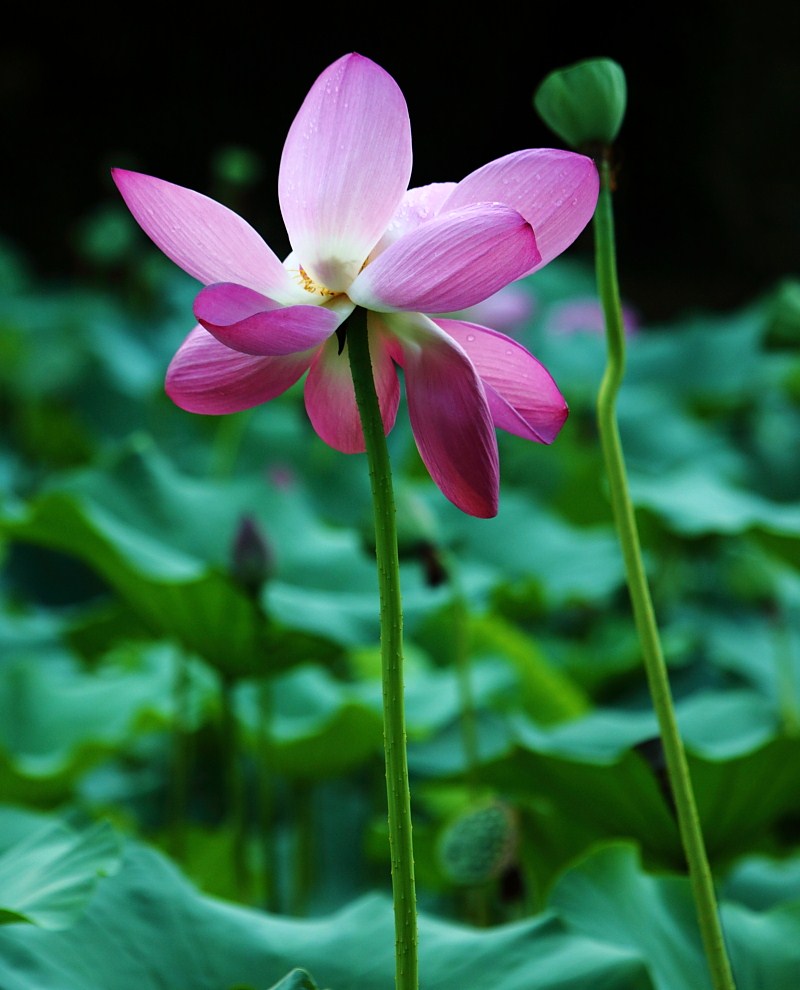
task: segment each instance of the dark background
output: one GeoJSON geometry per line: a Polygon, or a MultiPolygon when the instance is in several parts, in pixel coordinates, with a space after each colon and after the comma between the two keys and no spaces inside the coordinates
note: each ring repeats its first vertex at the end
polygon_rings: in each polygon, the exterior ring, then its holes
{"type": "MultiPolygon", "coordinates": [[[[170,8],[116,7],[81,22],[74,14],[31,17],[0,41],[0,131],[5,146],[0,234],[23,252],[37,277],[63,281],[82,277],[74,245],[82,223],[94,212],[120,203],[107,171],[112,164],[135,168],[214,195],[214,157],[228,145],[250,150],[261,163],[258,179],[240,207],[278,254],[287,246],[277,206],[277,170],[282,143],[295,112],[317,74],[346,51],[357,51],[378,61],[398,81],[409,103],[415,154],[413,184],[458,179],[490,159],[524,147],[561,146],[531,108],[534,89],[550,70],[599,54],[616,59],[627,73],[629,108],[617,145],[619,184],[615,202],[622,293],[648,318],[658,321],[694,308],[735,308],[800,270],[800,21],[796,4],[768,3],[713,3],[668,9],[646,4],[579,10],[572,5],[455,7],[310,9],[301,6],[258,14],[235,6],[217,7],[213,20],[170,14],[170,8]]],[[[588,233],[575,246],[575,253],[592,257],[588,233]]]]}

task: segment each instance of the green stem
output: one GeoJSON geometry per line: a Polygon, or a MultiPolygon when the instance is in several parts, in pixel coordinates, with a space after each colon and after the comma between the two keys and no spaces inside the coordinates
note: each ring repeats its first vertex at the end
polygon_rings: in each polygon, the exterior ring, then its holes
{"type": "Polygon", "coordinates": [[[313,794],[311,781],[300,779],[293,783],[291,789],[291,804],[294,820],[294,846],[292,862],[292,883],[290,893],[289,913],[299,917],[306,914],[313,882],[314,866],[314,833],[313,794]]]}
{"type": "Polygon", "coordinates": [[[235,686],[233,681],[227,678],[222,678],[220,698],[221,702],[224,761],[227,789],[228,819],[232,832],[232,847],[234,874],[237,896],[242,902],[249,899],[249,879],[246,844],[247,840],[244,782],[242,773],[240,743],[240,735],[235,700],[235,686]]]}
{"type": "Polygon", "coordinates": [[[177,650],[175,656],[175,675],[173,687],[174,707],[172,734],[172,768],[170,778],[169,803],[169,815],[172,855],[179,862],[183,860],[186,852],[186,824],[189,788],[190,742],[190,730],[188,724],[189,691],[190,683],[188,661],[186,656],[182,650],[177,650]]]}
{"type": "Polygon", "coordinates": [[[703,942],[713,986],[717,990],[734,990],[735,986],[721,928],[711,872],[707,857],[687,761],[678,726],[642,557],[637,527],[629,491],[615,408],[615,403],[625,369],[625,336],[616,267],[611,172],[608,157],[605,153],[599,163],[601,186],[594,222],[597,282],[607,331],[607,366],[600,386],[597,405],[599,433],[606,465],[611,502],[623,554],[632,606],[652,701],[657,717],[703,942]]]}
{"type": "Polygon", "coordinates": [[[240,413],[221,417],[212,446],[211,457],[211,471],[213,476],[220,479],[227,478],[232,474],[236,459],[239,454],[246,429],[252,417],[252,409],[240,413]]]}
{"type": "Polygon", "coordinates": [[[467,783],[472,791],[476,791],[478,780],[478,742],[476,709],[472,681],[471,662],[465,635],[466,611],[463,601],[458,601],[455,605],[456,610],[454,618],[456,627],[454,630],[460,705],[462,740],[465,758],[467,783]]]}
{"type": "Polygon", "coordinates": [[[417,919],[410,797],[406,744],[403,666],[403,623],[395,508],[390,460],[372,371],[365,312],[357,309],[347,328],[347,348],[364,436],[371,483],[380,602],[381,643],[385,757],[391,866],[395,927],[397,990],[418,990],[417,919]]]}
{"type": "Polygon", "coordinates": [[[470,652],[469,617],[466,598],[462,588],[456,561],[452,557],[448,557],[446,564],[453,595],[453,627],[452,632],[459,692],[462,740],[466,769],[466,777],[470,790],[475,792],[478,782],[479,749],[477,725],[477,714],[472,681],[472,668],[470,652]]]}
{"type": "Polygon", "coordinates": [[[272,682],[266,677],[257,685],[259,715],[255,746],[256,746],[258,775],[258,840],[261,856],[262,903],[266,911],[277,911],[276,870],[274,862],[275,830],[275,807],[274,788],[268,728],[272,720],[272,682]]]}
{"type": "Polygon", "coordinates": [[[791,631],[793,627],[790,614],[790,607],[777,599],[773,611],[773,623],[775,631],[775,649],[779,706],[784,731],[791,736],[800,736],[800,713],[797,700],[797,687],[794,669],[793,646],[791,631]]]}

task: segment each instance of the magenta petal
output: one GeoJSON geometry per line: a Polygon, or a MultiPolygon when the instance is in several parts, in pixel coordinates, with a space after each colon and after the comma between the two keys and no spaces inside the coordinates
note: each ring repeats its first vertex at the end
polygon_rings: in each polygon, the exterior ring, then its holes
{"type": "MultiPolygon", "coordinates": [[[[319,350],[309,372],[304,391],[307,412],[317,434],[331,447],[345,453],[361,453],[366,449],[350,368],[347,346],[338,354],[338,340],[333,338],[319,350]]],[[[399,403],[400,390],[397,372],[391,357],[391,345],[381,333],[370,329],[370,353],[384,428],[388,435],[394,424],[399,403]]]]}
{"type": "Polygon", "coordinates": [[[353,302],[373,311],[416,311],[428,313],[445,313],[463,309],[482,301],[516,279],[535,264],[539,256],[534,235],[529,224],[516,210],[497,203],[475,206],[441,215],[418,227],[392,244],[361,272],[347,292],[353,302]]]}
{"type": "Polygon", "coordinates": [[[194,314],[200,324],[226,346],[250,355],[273,356],[291,354],[319,345],[332,334],[342,319],[334,310],[312,305],[303,305],[282,307],[273,300],[249,288],[231,283],[217,283],[204,288],[195,299],[194,314]]]}
{"type": "Polygon", "coordinates": [[[504,203],[518,210],[532,225],[541,257],[530,270],[542,267],[570,246],[592,218],[599,193],[599,179],[595,163],[589,158],[569,151],[549,149],[531,149],[511,154],[486,164],[463,179],[442,207],[445,211],[487,201],[504,203]]]}
{"type": "Polygon", "coordinates": [[[493,330],[459,320],[441,319],[434,321],[464,348],[484,383],[495,426],[516,435],[535,441],[548,444],[554,440],[568,416],[568,407],[553,378],[540,362],[518,343],[510,338],[493,330]]]}
{"type": "MultiPolygon", "coordinates": [[[[410,420],[419,453],[433,479],[444,495],[461,510],[476,517],[489,518],[497,514],[499,495],[499,463],[497,441],[483,385],[468,356],[454,340],[439,330],[431,321],[417,316],[413,342],[407,333],[398,336],[401,350],[410,420]]],[[[386,318],[391,327],[395,318],[386,318]]]]}
{"type": "Polygon", "coordinates": [[[292,291],[291,279],[278,258],[249,224],[228,208],[203,195],[183,187],[143,174],[115,168],[112,176],[129,209],[138,223],[164,254],[190,275],[205,284],[230,281],[247,285],[259,291],[282,296],[292,291]]]}
{"type": "Polygon", "coordinates": [[[311,362],[313,351],[282,357],[256,357],[244,354],[226,347],[201,327],[195,327],[186,338],[169,365],[166,377],[166,391],[175,404],[188,412],[214,415],[238,412],[266,402],[280,395],[298,381],[311,362]]]}
{"type": "Polygon", "coordinates": [[[345,291],[389,223],[409,181],[412,161],[410,121],[404,96],[392,77],[374,62],[357,54],[346,55],[328,67],[314,83],[289,130],[281,161],[279,177],[280,207],[292,247],[313,279],[333,291],[345,291]]]}

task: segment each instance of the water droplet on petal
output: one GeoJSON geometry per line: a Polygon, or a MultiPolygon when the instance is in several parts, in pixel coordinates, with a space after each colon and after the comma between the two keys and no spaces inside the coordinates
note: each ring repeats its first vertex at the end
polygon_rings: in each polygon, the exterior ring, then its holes
{"type": "Polygon", "coordinates": [[[469,342],[474,342],[475,338],[475,334],[467,334],[466,339],[469,342]]]}

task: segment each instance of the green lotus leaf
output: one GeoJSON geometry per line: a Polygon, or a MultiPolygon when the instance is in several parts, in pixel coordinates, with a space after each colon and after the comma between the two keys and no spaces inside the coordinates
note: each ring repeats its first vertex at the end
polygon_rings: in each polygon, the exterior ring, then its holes
{"type": "MultiPolygon", "coordinates": [[[[6,798],[55,801],[67,796],[79,776],[108,757],[125,751],[146,730],[162,729],[172,723],[177,659],[173,648],[163,645],[124,652],[124,662],[112,662],[111,656],[98,671],[83,671],[67,655],[49,657],[50,663],[38,662],[35,657],[19,658],[0,665],[0,778],[6,798]]],[[[193,662],[187,667],[190,677],[190,717],[195,724],[200,721],[214,689],[207,672],[193,662]]]]}
{"type": "MultiPolygon", "coordinates": [[[[539,873],[537,882],[546,885],[566,862],[599,840],[634,838],[651,861],[667,867],[682,862],[681,844],[670,803],[655,716],[644,708],[638,711],[598,709],[570,722],[544,727],[521,715],[504,717],[484,713],[477,725],[480,782],[528,811],[531,853],[539,873]]],[[[678,704],[678,716],[686,746],[701,822],[710,856],[718,866],[727,866],[734,857],[778,837],[781,820],[800,813],[800,739],[783,733],[773,706],[752,691],[700,693],[678,704]]],[[[428,740],[409,743],[409,764],[414,774],[444,783],[462,779],[467,765],[456,725],[428,740]]]]}
{"type": "MultiPolygon", "coordinates": [[[[273,680],[269,687],[246,681],[237,690],[237,710],[254,743],[263,734],[262,745],[267,746],[269,766],[276,772],[306,779],[322,779],[344,773],[372,759],[382,760],[383,716],[380,679],[347,682],[334,678],[324,667],[300,666],[273,680]],[[263,690],[270,692],[266,709],[262,708],[263,690]]],[[[410,738],[426,738],[460,718],[461,700],[457,675],[453,670],[417,669],[408,680],[406,700],[406,725],[410,738]]],[[[475,705],[480,709],[506,706],[518,683],[511,667],[485,661],[475,665],[473,672],[475,705]]]]}
{"type": "MultiPolygon", "coordinates": [[[[120,872],[103,882],[81,918],[66,932],[49,932],[29,926],[7,926],[0,933],[0,984],[6,990],[83,990],[88,986],[112,987],[116,990],[156,990],[175,985],[207,990],[241,985],[257,987],[270,986],[298,968],[312,975],[319,986],[347,990],[384,990],[394,980],[394,918],[389,894],[370,893],[331,914],[307,919],[270,915],[200,895],[161,854],[129,843],[120,872]]],[[[643,961],[634,953],[568,932],[562,922],[549,915],[490,930],[476,930],[422,913],[420,920],[420,970],[424,984],[447,990],[492,986],[493,990],[584,990],[589,983],[607,990],[654,990],[643,961]]]]}
{"type": "Polygon", "coordinates": [[[283,979],[273,986],[272,990],[317,990],[317,986],[309,974],[302,970],[298,969],[294,969],[283,979]]]}
{"type": "Polygon", "coordinates": [[[636,476],[631,479],[631,494],[636,505],[653,513],[667,526],[683,536],[694,537],[710,534],[737,534],[759,529],[795,539],[800,535],[800,509],[794,504],[771,501],[754,492],[743,489],[717,474],[710,473],[704,465],[699,463],[656,477],[636,476]]]}
{"type": "Polygon", "coordinates": [[[800,857],[793,855],[780,857],[773,854],[744,856],[735,862],[725,878],[722,888],[725,899],[739,903],[755,911],[762,911],[789,902],[800,902],[800,857]]]}
{"type": "Polygon", "coordinates": [[[417,631],[415,639],[440,664],[455,669],[465,660],[458,651],[465,651],[470,671],[474,671],[479,662],[496,665],[514,673],[519,689],[518,699],[527,713],[535,720],[546,724],[573,718],[587,711],[590,706],[588,697],[577,683],[551,660],[550,655],[529,635],[512,623],[493,613],[474,614],[467,609],[452,606],[428,619],[417,631]]]}
{"type": "MultiPolygon", "coordinates": [[[[242,675],[262,672],[266,651],[275,670],[315,658],[333,643],[355,644],[376,641],[379,634],[377,580],[374,563],[356,531],[322,524],[299,488],[289,491],[268,484],[255,474],[224,482],[182,474],[144,437],[137,437],[107,465],[65,474],[26,505],[17,504],[0,517],[0,532],[15,540],[39,545],[80,558],[121,595],[157,635],[174,637],[224,672],[242,675]],[[264,602],[275,625],[269,627],[256,603],[232,580],[231,554],[238,527],[244,517],[253,517],[261,527],[275,562],[274,578],[266,585],[264,602]],[[287,634],[294,627],[304,634],[295,644],[287,634]],[[278,640],[283,648],[269,650],[278,640]]],[[[417,615],[439,606],[449,595],[448,589],[430,589],[416,567],[408,569],[404,582],[404,605],[409,628],[417,615]]]]}
{"type": "Polygon", "coordinates": [[[100,878],[114,873],[118,867],[121,848],[121,839],[108,823],[101,822],[81,832],[76,832],[58,822],[52,822],[34,830],[25,838],[5,850],[0,856],[0,923],[26,922],[50,929],[68,928],[83,911],[92,896],[100,878]]]}
{"type": "Polygon", "coordinates": [[[763,342],[766,329],[766,311],[762,303],[743,306],[739,311],[722,315],[711,312],[699,312],[635,337],[629,344],[627,358],[626,385],[646,385],[669,392],[677,400],[703,404],[706,409],[724,412],[750,404],[759,396],[759,375],[752,370],[762,368],[763,342]]]}
{"type": "Polygon", "coordinates": [[[441,507],[443,539],[453,547],[460,567],[478,561],[484,570],[494,571],[493,582],[534,581],[543,606],[554,608],[576,602],[603,602],[624,583],[623,563],[617,540],[610,526],[584,527],[574,526],[543,505],[536,504],[530,497],[514,491],[506,491],[502,497],[500,510],[495,518],[481,521],[480,526],[454,509],[441,507]]]}
{"type": "MultiPolygon", "coordinates": [[[[635,848],[623,843],[596,850],[558,880],[548,903],[573,930],[607,944],[638,953],[646,962],[657,990],[710,990],[712,985],[702,947],[689,879],[678,875],[647,875],[641,870],[635,848]]],[[[800,967],[800,902],[760,914],[738,905],[721,904],[721,919],[738,990],[787,990],[795,984],[800,967]]]]}

